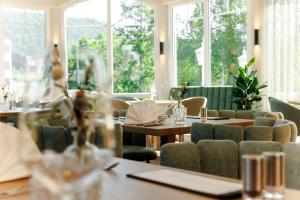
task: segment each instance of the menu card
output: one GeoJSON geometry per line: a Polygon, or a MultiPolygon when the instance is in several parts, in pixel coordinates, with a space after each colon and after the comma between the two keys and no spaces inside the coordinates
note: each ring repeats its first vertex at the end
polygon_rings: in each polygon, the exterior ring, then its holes
{"type": "Polygon", "coordinates": [[[212,178],[194,174],[186,173],[174,170],[166,169],[159,169],[161,170],[156,170],[144,172],[129,174],[126,176],[138,179],[152,182],[168,186],[193,192],[221,199],[224,198],[228,199],[229,198],[240,197],[242,193],[242,185],[240,184],[212,178]]]}

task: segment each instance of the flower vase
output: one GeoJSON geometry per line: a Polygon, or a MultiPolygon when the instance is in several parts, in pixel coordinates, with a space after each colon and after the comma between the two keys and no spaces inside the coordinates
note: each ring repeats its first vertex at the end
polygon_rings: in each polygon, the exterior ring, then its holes
{"type": "Polygon", "coordinates": [[[186,116],[187,110],[185,106],[183,105],[182,105],[181,101],[178,101],[178,102],[174,107],[172,111],[173,111],[173,117],[175,124],[185,124],[186,122],[186,116]]]}

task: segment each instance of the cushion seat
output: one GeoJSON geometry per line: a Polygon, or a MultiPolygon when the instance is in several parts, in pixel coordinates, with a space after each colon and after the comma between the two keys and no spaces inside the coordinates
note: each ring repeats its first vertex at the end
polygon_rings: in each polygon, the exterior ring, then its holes
{"type": "Polygon", "coordinates": [[[142,146],[128,145],[124,145],[123,148],[123,158],[138,161],[146,161],[155,160],[157,157],[157,155],[155,151],[151,149],[142,146]]]}

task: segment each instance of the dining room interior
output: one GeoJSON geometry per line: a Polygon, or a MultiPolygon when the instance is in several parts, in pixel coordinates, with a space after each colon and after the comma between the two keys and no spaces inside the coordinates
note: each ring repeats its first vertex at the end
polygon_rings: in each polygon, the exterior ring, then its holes
{"type": "Polygon", "coordinates": [[[298,78],[300,70],[300,0],[0,0],[0,199],[17,200],[91,200],[216,199],[284,199],[291,200],[300,198],[300,86],[298,78]]]}

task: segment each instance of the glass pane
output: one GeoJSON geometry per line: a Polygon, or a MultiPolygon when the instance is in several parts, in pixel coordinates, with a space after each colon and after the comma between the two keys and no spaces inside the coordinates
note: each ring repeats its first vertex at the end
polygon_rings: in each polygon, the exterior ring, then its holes
{"type": "Polygon", "coordinates": [[[194,4],[189,4],[175,7],[173,10],[173,23],[174,37],[174,51],[176,52],[177,72],[177,84],[180,85],[185,82],[189,82],[191,86],[192,85],[202,85],[202,68],[204,65],[204,44],[203,39],[204,33],[203,20],[203,16],[204,8],[203,3],[196,3],[194,4]]]}
{"type": "Polygon", "coordinates": [[[150,89],[154,81],[154,9],[149,5],[136,0],[114,0],[112,3],[112,17],[113,39],[113,91],[116,93],[143,93],[150,92],[150,89]]]}
{"type": "MultiPolygon", "coordinates": [[[[44,11],[29,10],[4,7],[1,9],[4,21],[4,39],[3,44],[4,50],[3,54],[4,60],[4,73],[2,77],[5,80],[1,80],[4,84],[10,88],[10,92],[14,92],[21,97],[25,88],[26,82],[28,79],[28,74],[31,65],[34,61],[35,68],[38,64],[39,67],[43,66],[43,60],[46,53],[46,15],[44,11]]],[[[34,75],[36,79],[42,79],[42,73],[41,68],[40,73],[34,75]]]]}
{"type": "MultiPolygon", "coordinates": [[[[69,89],[74,89],[83,88],[83,63],[78,61],[79,48],[93,50],[97,52],[104,63],[107,63],[107,0],[89,0],[78,4],[66,10],[65,15],[65,23],[66,43],[68,59],[68,83],[69,89]]],[[[90,90],[95,90],[94,86],[93,88],[87,88],[90,90]]]]}
{"type": "Polygon", "coordinates": [[[211,63],[212,85],[232,85],[231,73],[235,74],[237,71],[239,65],[243,65],[247,62],[246,43],[247,36],[246,35],[246,0],[211,0],[210,20],[211,38],[211,63]]]}

